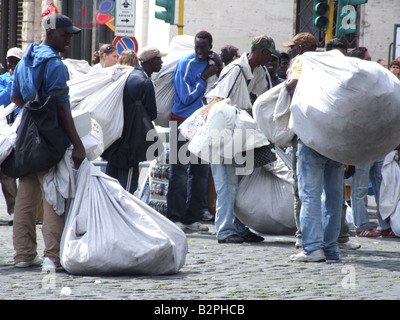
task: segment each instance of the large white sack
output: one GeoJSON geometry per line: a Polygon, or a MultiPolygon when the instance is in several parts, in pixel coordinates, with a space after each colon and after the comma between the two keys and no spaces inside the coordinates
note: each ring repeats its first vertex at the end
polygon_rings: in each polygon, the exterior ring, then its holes
{"type": "Polygon", "coordinates": [[[397,156],[398,152],[396,151],[392,151],[385,157],[381,172],[382,174],[382,180],[380,188],[379,210],[383,220],[389,218],[390,224],[392,230],[396,236],[400,237],[400,165],[399,160],[397,156]]]}
{"type": "Polygon", "coordinates": [[[87,61],[86,60],[68,59],[63,59],[62,61],[66,66],[68,70],[69,78],[71,80],[79,77],[88,73],[92,71],[92,69],[87,61]]]}
{"type": "Polygon", "coordinates": [[[294,134],[288,125],[289,125],[290,106],[291,100],[290,96],[287,91],[285,82],[280,84],[267,91],[258,97],[253,106],[253,117],[258,126],[270,141],[279,146],[290,146],[293,138],[294,134]]]}
{"type": "Polygon", "coordinates": [[[375,161],[385,156],[399,144],[400,138],[400,81],[389,71],[376,63],[355,58],[344,56],[336,50],[326,52],[308,52],[303,55],[302,62],[302,72],[293,99],[291,107],[291,118],[293,130],[304,143],[326,157],[345,164],[354,165],[361,165],[375,161]]]}
{"type": "Polygon", "coordinates": [[[239,220],[247,226],[256,231],[264,234],[283,235],[292,235],[296,229],[294,217],[294,199],[292,189],[293,181],[292,172],[278,156],[278,160],[272,164],[254,169],[252,173],[242,178],[238,187],[235,206],[235,214],[239,220]]]}
{"type": "MultiPolygon", "coordinates": [[[[68,81],[71,108],[73,117],[76,113],[89,112],[91,117],[100,127],[102,133],[103,143],[103,150],[98,151],[100,154],[121,136],[123,127],[123,92],[126,81],[133,67],[116,65],[115,66],[92,71],[80,77],[68,81]]],[[[98,136],[96,132],[99,128],[93,127],[93,136],[98,136]]]]}
{"type": "Polygon", "coordinates": [[[169,127],[169,122],[171,118],[171,111],[174,101],[174,74],[178,61],[182,58],[188,55],[194,51],[194,36],[183,35],[181,36],[177,36],[172,39],[169,46],[168,55],[163,58],[163,65],[161,71],[152,75],[152,79],[154,84],[157,107],[157,117],[154,121],[156,125],[163,127],[169,127]]]}
{"type": "Polygon", "coordinates": [[[186,236],[175,224],[123,189],[117,180],[111,178],[103,173],[86,159],[81,165],[77,174],[77,181],[76,196],[72,201],[67,217],[60,248],[61,264],[69,273],[84,275],[127,275],[142,274],[153,275],[177,273],[184,264],[188,248],[186,236]]]}

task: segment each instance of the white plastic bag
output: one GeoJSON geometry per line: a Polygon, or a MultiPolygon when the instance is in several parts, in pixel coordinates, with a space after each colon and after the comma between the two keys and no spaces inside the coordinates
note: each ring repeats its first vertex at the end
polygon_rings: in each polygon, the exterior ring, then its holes
{"type": "Polygon", "coordinates": [[[0,106],[0,164],[7,158],[12,151],[15,146],[17,135],[16,133],[21,119],[22,111],[22,109],[20,113],[21,115],[17,116],[12,126],[8,125],[6,117],[16,109],[16,105],[12,103],[5,108],[2,106],[0,106]]]}
{"type": "Polygon", "coordinates": [[[171,274],[177,273],[184,264],[188,248],[185,234],[172,222],[123,189],[117,180],[111,178],[103,173],[88,160],[84,160],[77,173],[77,180],[76,196],[72,201],[67,217],[61,243],[61,264],[69,273],[84,275],[125,275],[146,274],[150,275],[171,274]]]}
{"type": "Polygon", "coordinates": [[[253,116],[256,123],[269,140],[279,146],[290,146],[295,133],[289,128],[290,108],[291,99],[284,82],[269,90],[257,98],[253,106],[253,116]]]}
{"type": "Polygon", "coordinates": [[[308,146],[328,158],[348,165],[360,165],[373,162],[385,156],[399,144],[400,130],[400,81],[389,71],[378,64],[356,58],[347,57],[335,50],[327,52],[306,52],[302,58],[302,72],[291,104],[291,121],[293,121],[293,132],[308,146]]]}
{"type": "Polygon", "coordinates": [[[292,235],[296,229],[293,210],[294,204],[294,199],[292,189],[293,180],[291,171],[277,155],[277,161],[272,164],[257,168],[249,175],[243,177],[239,184],[237,192],[235,207],[235,214],[239,220],[247,226],[258,232],[265,234],[283,235],[288,234],[292,235]]]}

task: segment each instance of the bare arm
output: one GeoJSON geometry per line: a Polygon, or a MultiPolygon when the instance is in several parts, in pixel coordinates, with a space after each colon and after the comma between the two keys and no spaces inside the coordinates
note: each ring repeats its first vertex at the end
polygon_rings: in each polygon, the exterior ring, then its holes
{"type": "Polygon", "coordinates": [[[292,79],[291,81],[287,82],[286,83],[286,88],[290,96],[293,97],[298,81],[297,79],[292,79]]]}
{"type": "Polygon", "coordinates": [[[23,108],[23,107],[25,103],[25,102],[21,96],[18,96],[11,94],[11,102],[15,103],[18,107],[23,108]]]}

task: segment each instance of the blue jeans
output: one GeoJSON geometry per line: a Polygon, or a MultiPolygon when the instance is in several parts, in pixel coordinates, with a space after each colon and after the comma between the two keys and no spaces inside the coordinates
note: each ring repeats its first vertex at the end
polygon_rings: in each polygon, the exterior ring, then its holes
{"type": "MultiPolygon", "coordinates": [[[[202,220],[202,214],[206,206],[209,181],[209,164],[202,164],[198,158],[190,158],[190,153],[187,149],[187,140],[182,141],[178,140],[178,132],[173,133],[171,128],[170,140],[174,139],[170,152],[170,161],[171,159],[171,152],[176,152],[171,149],[176,147],[178,157],[172,161],[177,163],[170,163],[170,169],[169,184],[167,198],[167,218],[174,222],[180,222],[184,224],[190,224],[202,220]],[[179,154],[188,157],[185,159],[180,159],[179,154]],[[189,158],[194,160],[192,164],[189,160],[189,158]]],[[[177,128],[183,121],[177,121],[177,128]]]]}
{"type": "Polygon", "coordinates": [[[305,145],[299,140],[298,143],[298,173],[299,193],[301,201],[300,222],[302,237],[303,252],[307,255],[316,250],[323,249],[327,259],[339,259],[339,249],[337,242],[340,231],[343,200],[344,166],[340,163],[329,159],[310,148],[305,145]],[[320,200],[324,191],[324,201],[320,200]]]}
{"type": "Polygon", "coordinates": [[[235,174],[236,166],[232,164],[211,164],[211,166],[216,192],[217,195],[215,223],[217,239],[219,240],[223,240],[232,235],[243,236],[249,233],[249,230],[234,214],[236,195],[239,180],[239,176],[235,174]]]}
{"type": "Polygon", "coordinates": [[[353,214],[354,224],[356,228],[356,231],[363,231],[371,229],[370,219],[365,204],[365,199],[368,193],[369,180],[371,180],[377,206],[377,213],[379,225],[383,231],[390,228],[390,224],[389,219],[383,220],[381,217],[379,209],[379,199],[380,187],[382,179],[381,171],[384,158],[366,165],[356,166],[354,175],[352,176],[351,187],[351,203],[353,214]]]}

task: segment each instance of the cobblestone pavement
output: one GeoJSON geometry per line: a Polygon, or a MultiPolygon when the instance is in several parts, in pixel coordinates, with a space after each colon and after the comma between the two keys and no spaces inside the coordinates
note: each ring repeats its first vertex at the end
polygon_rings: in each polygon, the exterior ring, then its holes
{"type": "MultiPolygon", "coordinates": [[[[167,276],[146,276],[96,277],[71,275],[64,271],[51,275],[41,273],[41,268],[17,269],[13,265],[12,227],[3,222],[0,226],[0,299],[25,300],[57,300],[61,299],[80,300],[161,300],[227,300],[292,299],[296,300],[321,299],[327,300],[346,299],[367,300],[400,299],[400,239],[374,238],[351,238],[363,246],[357,251],[342,250],[341,261],[334,263],[296,263],[289,260],[290,255],[298,251],[294,248],[295,238],[291,236],[265,236],[265,241],[258,244],[218,244],[213,233],[193,233],[187,235],[189,247],[185,265],[178,274],[167,276]]],[[[37,225],[39,255],[43,253],[43,242],[41,232],[41,225],[37,225]]],[[[3,199],[0,199],[0,220],[5,221],[7,217],[3,199]]],[[[215,230],[213,223],[209,223],[210,230],[215,230]]]]}

